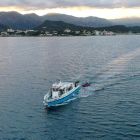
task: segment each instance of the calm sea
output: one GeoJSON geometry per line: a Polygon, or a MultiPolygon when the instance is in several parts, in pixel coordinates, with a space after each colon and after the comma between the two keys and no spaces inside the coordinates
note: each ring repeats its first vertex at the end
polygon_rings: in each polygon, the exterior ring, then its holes
{"type": "Polygon", "coordinates": [[[26,38],[0,38],[0,140],[97,140],[140,140],[140,36],[136,36],[125,35],[123,36],[78,37],[67,37],[33,38],[32,37],[26,38]],[[88,81],[93,83],[89,88],[81,90],[80,96],[74,101],[67,105],[49,110],[45,109],[42,102],[44,96],[52,84],[56,79],[60,79],[63,81],[72,81],[79,80],[82,82],[88,81]]]}

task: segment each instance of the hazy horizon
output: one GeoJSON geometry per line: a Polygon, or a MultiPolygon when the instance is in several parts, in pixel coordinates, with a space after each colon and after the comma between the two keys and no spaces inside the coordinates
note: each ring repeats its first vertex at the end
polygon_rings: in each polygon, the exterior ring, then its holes
{"type": "MultiPolygon", "coordinates": [[[[81,17],[83,16],[79,17],[81,16],[72,15],[63,13],[46,13],[42,15],[40,15],[34,12],[27,13],[23,13],[18,11],[0,11],[1,12],[9,13],[7,12],[11,13],[9,12],[16,12],[23,15],[34,14],[38,16],[52,15],[58,14],[59,15],[64,15],[71,16],[79,18],[83,18],[94,17],[101,18],[103,17],[93,16],[92,15],[90,16],[81,17]]],[[[131,16],[133,17],[124,17],[120,18],[108,19],[109,20],[122,19],[134,19],[132,18],[136,19],[134,18],[140,18],[140,17],[136,16],[131,16]]],[[[102,19],[106,19],[108,18],[104,18],[102,19]]]]}
{"type": "Polygon", "coordinates": [[[134,0],[93,0],[84,1],[86,0],[76,0],[78,1],[72,0],[69,1],[65,0],[53,0],[49,1],[43,0],[36,1],[30,0],[26,1],[28,0],[21,1],[17,0],[10,1],[12,0],[1,0],[0,3],[0,11],[8,12],[9,11],[16,11],[23,14],[34,13],[41,16],[50,13],[56,13],[70,15],[77,17],[87,17],[91,16],[96,17],[108,19],[118,19],[122,18],[139,17],[140,19],[140,1],[134,0]]]}

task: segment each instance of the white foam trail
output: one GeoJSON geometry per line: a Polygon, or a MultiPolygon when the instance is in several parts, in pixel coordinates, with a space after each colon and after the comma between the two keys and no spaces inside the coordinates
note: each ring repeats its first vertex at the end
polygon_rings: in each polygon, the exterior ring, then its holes
{"type": "Polygon", "coordinates": [[[107,64],[107,67],[106,65],[105,69],[102,70],[101,74],[100,73],[98,78],[100,78],[100,75],[101,77],[104,76],[107,78],[111,77],[115,75],[121,74],[125,69],[127,65],[131,60],[140,55],[140,48],[139,48],[135,50],[134,51],[127,54],[122,55],[116,59],[107,64]]]}
{"type": "Polygon", "coordinates": [[[129,62],[136,57],[140,55],[140,48],[137,49],[129,53],[122,55],[116,59],[107,64],[107,65],[103,71],[97,78],[98,80],[99,78],[99,84],[98,82],[95,86],[94,84],[95,87],[95,90],[99,90],[101,87],[101,89],[107,86],[114,84],[118,79],[117,80],[118,75],[122,74],[129,62]]]}
{"type": "Polygon", "coordinates": [[[93,94],[93,88],[91,87],[87,87],[89,88],[85,88],[81,89],[79,96],[79,98],[83,97],[82,98],[88,97],[88,96],[93,94]]]}
{"type": "Polygon", "coordinates": [[[86,97],[89,95],[87,94],[92,95],[90,94],[92,91],[92,93],[96,91],[102,90],[106,87],[117,84],[118,80],[120,80],[120,75],[122,75],[126,68],[126,67],[130,61],[134,59],[135,57],[140,56],[140,48],[139,48],[135,50],[126,54],[120,56],[109,63],[98,73],[97,74],[95,83],[93,85],[92,90],[88,90],[85,94],[84,91],[82,97],[86,97]]]}

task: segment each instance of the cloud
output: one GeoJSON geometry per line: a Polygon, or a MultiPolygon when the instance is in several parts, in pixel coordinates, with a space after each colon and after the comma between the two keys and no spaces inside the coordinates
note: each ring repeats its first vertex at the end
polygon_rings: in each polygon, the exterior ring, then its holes
{"type": "Polygon", "coordinates": [[[54,8],[69,7],[80,6],[94,7],[99,8],[114,8],[127,7],[131,8],[132,7],[140,7],[140,0],[0,0],[0,7],[6,7],[10,6],[23,7],[26,9],[37,9],[54,8]]]}

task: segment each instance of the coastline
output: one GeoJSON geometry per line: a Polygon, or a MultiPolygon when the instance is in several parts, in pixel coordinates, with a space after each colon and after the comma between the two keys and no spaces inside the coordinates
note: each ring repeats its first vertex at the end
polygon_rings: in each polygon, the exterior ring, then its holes
{"type": "Polygon", "coordinates": [[[121,36],[126,35],[140,35],[140,33],[134,33],[136,34],[132,33],[134,34],[122,33],[123,34],[119,33],[121,34],[109,35],[59,35],[45,36],[24,36],[12,35],[4,36],[0,35],[0,37],[24,37],[22,38],[27,37],[25,38],[30,37],[28,38],[33,37],[41,37],[39,38],[52,37],[50,38],[55,37],[99,37],[108,36],[109,37],[114,36],[118,36],[123,35],[121,36]]]}

